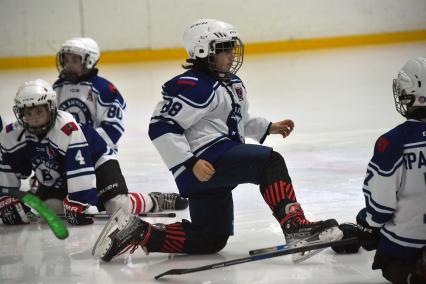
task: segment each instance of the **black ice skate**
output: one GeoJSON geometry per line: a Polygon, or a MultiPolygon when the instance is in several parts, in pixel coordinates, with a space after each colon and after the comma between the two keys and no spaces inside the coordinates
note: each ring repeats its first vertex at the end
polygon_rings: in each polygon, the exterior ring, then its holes
{"type": "MultiPolygon", "coordinates": [[[[332,241],[342,239],[343,235],[342,231],[338,227],[338,222],[334,219],[328,219],[323,221],[311,222],[306,219],[299,203],[288,204],[286,208],[286,216],[281,222],[286,241],[287,247],[297,247],[316,243],[332,241]]],[[[321,251],[320,249],[315,251],[312,251],[293,255],[293,262],[301,262],[321,251]]]]}
{"type": "Polygon", "coordinates": [[[151,235],[151,230],[152,226],[134,215],[127,214],[122,209],[118,209],[109,220],[97,240],[92,250],[92,255],[99,257],[105,262],[109,262],[114,257],[122,254],[130,250],[132,254],[140,245],[143,250],[145,245],[151,235]]]}
{"type": "Polygon", "coordinates": [[[149,195],[152,199],[154,203],[154,208],[150,211],[153,212],[159,212],[165,210],[182,210],[188,207],[188,200],[184,198],[182,198],[179,194],[175,193],[150,192],[149,195]]]}

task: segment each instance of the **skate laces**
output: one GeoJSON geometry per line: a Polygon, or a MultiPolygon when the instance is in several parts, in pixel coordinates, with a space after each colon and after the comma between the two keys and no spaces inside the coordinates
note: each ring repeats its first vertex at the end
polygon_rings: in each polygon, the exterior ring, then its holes
{"type": "Polygon", "coordinates": [[[176,202],[177,198],[179,195],[175,193],[165,193],[163,197],[164,197],[164,202],[162,205],[162,209],[175,209],[176,205],[176,202]]]}
{"type": "Polygon", "coordinates": [[[133,239],[120,253],[116,255],[116,257],[125,253],[130,250],[130,254],[132,254],[140,247],[143,249],[146,245],[150,238],[151,237],[152,227],[149,223],[148,226],[147,230],[144,234],[143,238],[141,239],[133,239]]]}
{"type": "Polygon", "coordinates": [[[281,226],[290,221],[292,225],[303,226],[310,225],[314,223],[307,220],[301,207],[297,205],[292,205],[294,206],[291,206],[289,211],[286,215],[280,222],[281,226]]]}

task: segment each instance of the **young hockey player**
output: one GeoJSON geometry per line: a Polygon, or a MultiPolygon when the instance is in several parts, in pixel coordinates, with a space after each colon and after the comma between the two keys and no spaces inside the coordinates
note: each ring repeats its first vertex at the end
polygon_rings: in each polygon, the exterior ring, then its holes
{"type": "Polygon", "coordinates": [[[110,148],[117,150],[117,144],[124,131],[124,121],[126,104],[123,98],[117,89],[112,83],[98,75],[98,70],[96,66],[100,58],[100,50],[98,45],[92,38],[73,38],[66,41],[60,49],[57,55],[57,66],[59,73],[59,79],[54,83],[53,88],[57,92],[58,109],[71,113],[79,123],[88,125],[94,128],[106,142],[110,148]]]}
{"type": "Polygon", "coordinates": [[[184,45],[190,57],[184,67],[187,71],[164,84],[162,93],[163,99],[156,107],[150,123],[149,135],[164,161],[173,174],[181,195],[189,199],[189,205],[191,222],[185,220],[159,228],[121,211],[117,212],[105,227],[94,247],[93,254],[107,261],[129,249],[133,252],[139,245],[149,252],[158,252],[200,254],[218,253],[226,244],[229,236],[233,234],[233,207],[232,190],[238,185],[244,183],[260,184],[260,192],[282,228],[287,244],[296,243],[303,238],[329,240],[342,236],[334,219],[316,222],[311,222],[306,219],[302,209],[296,198],[291,179],[282,156],[268,147],[245,143],[244,137],[250,137],[262,143],[268,134],[281,134],[285,139],[295,127],[291,119],[272,123],[263,118],[253,116],[248,113],[248,105],[245,87],[236,73],[243,63],[243,45],[234,27],[221,21],[208,19],[202,19],[190,25],[184,33],[184,45]]]}
{"type": "MultiPolygon", "coordinates": [[[[98,45],[92,38],[87,38],[75,37],[64,42],[57,54],[56,63],[59,74],[59,79],[54,83],[53,88],[57,94],[58,108],[72,114],[78,123],[88,125],[94,128],[106,142],[110,148],[116,151],[118,142],[124,131],[124,120],[126,104],[123,98],[115,86],[107,80],[97,75],[98,73],[96,66],[100,58],[100,50],[98,45]]],[[[39,185],[34,176],[30,180],[30,186],[32,191],[36,191],[39,185]]]]}
{"type": "MultiPolygon", "coordinates": [[[[135,192],[129,193],[114,152],[105,142],[94,129],[88,126],[78,124],[71,114],[56,109],[56,94],[50,85],[44,81],[39,79],[25,83],[18,89],[15,99],[14,112],[18,121],[12,124],[7,125],[0,135],[1,146],[0,157],[0,188],[6,188],[10,190],[19,190],[21,184],[20,180],[29,176],[33,170],[40,185],[35,194],[57,211],[64,210],[68,223],[81,225],[93,223],[92,219],[84,214],[97,212],[96,204],[111,214],[120,208],[129,213],[138,214],[143,212],[158,211],[165,209],[184,209],[188,202],[177,194],[169,194],[154,192],[147,195],[135,192]]],[[[7,196],[0,196],[0,217],[4,224],[21,224],[30,222],[25,214],[30,210],[18,200],[7,196]]]]}
{"type": "MultiPolygon", "coordinates": [[[[357,224],[345,223],[340,225],[345,238],[354,236],[358,237],[362,246],[368,250],[376,250],[372,268],[381,269],[384,277],[392,283],[426,283],[426,176],[425,172],[426,168],[426,58],[417,58],[407,62],[398,73],[397,78],[393,80],[393,92],[397,111],[408,120],[379,137],[375,145],[373,157],[369,163],[363,189],[367,206],[360,211],[356,218],[357,224]]],[[[333,248],[337,253],[356,253],[360,246],[356,244],[333,248]]]]}

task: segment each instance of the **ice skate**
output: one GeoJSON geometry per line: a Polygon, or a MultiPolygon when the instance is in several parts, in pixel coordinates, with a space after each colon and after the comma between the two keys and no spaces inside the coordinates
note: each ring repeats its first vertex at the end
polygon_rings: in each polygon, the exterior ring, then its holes
{"type": "Polygon", "coordinates": [[[150,192],[149,195],[152,199],[154,203],[154,208],[150,211],[153,212],[159,212],[165,210],[182,210],[187,208],[188,206],[188,200],[184,198],[182,198],[179,194],[175,193],[150,192]]]}
{"type": "Polygon", "coordinates": [[[131,254],[140,246],[143,248],[146,243],[149,239],[151,234],[151,225],[143,221],[135,215],[126,214],[122,209],[119,209],[109,220],[97,240],[92,251],[92,255],[99,257],[105,262],[109,262],[114,257],[122,254],[130,250],[131,254]]]}
{"type": "MultiPolygon", "coordinates": [[[[342,231],[338,228],[338,222],[334,219],[328,219],[323,221],[311,222],[306,219],[299,203],[288,204],[286,211],[286,216],[282,222],[282,225],[287,245],[289,248],[303,246],[310,244],[332,241],[341,239],[343,235],[342,231]]],[[[298,263],[311,257],[322,250],[316,250],[292,255],[293,262],[298,263]]]]}

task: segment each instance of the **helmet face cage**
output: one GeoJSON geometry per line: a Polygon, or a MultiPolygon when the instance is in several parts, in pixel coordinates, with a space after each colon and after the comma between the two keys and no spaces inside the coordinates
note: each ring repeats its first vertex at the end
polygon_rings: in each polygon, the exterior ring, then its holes
{"type": "Polygon", "coordinates": [[[46,133],[54,126],[57,114],[57,111],[55,102],[49,100],[46,104],[27,106],[28,105],[18,106],[20,104],[15,101],[15,104],[13,108],[14,113],[19,123],[28,131],[33,134],[38,135],[44,134],[46,133]],[[26,108],[34,107],[37,106],[45,106],[46,108],[49,112],[50,113],[49,120],[46,124],[40,126],[34,127],[29,125],[25,117],[25,116],[24,112],[26,108]]]}
{"type": "Polygon", "coordinates": [[[210,42],[209,47],[208,63],[208,67],[213,74],[215,74],[218,80],[227,80],[231,78],[231,76],[235,75],[243,64],[244,50],[244,46],[241,40],[237,37],[233,37],[231,40],[225,41],[214,41],[210,42]],[[232,50],[232,56],[233,60],[232,64],[230,68],[227,72],[218,69],[216,62],[216,55],[220,53],[229,51],[232,50]]]}
{"type": "Polygon", "coordinates": [[[408,107],[412,106],[415,100],[415,96],[413,95],[408,95],[404,89],[401,90],[397,79],[393,79],[393,94],[395,102],[395,105],[396,109],[402,116],[407,117],[408,109],[408,107]]]}

